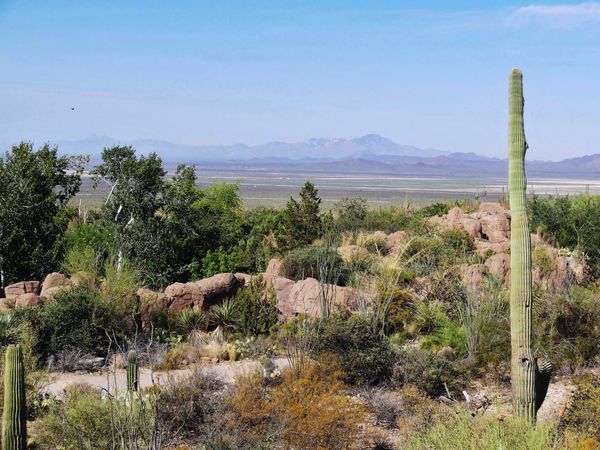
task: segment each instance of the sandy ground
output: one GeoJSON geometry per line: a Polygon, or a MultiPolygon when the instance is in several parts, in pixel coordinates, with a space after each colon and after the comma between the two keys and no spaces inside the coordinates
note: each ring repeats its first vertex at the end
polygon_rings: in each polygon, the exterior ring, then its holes
{"type": "MultiPolygon", "coordinates": [[[[115,371],[87,373],[50,373],[47,385],[41,391],[60,395],[63,391],[65,386],[76,383],[87,383],[99,389],[106,389],[112,393],[126,389],[126,369],[119,369],[115,371]]],[[[229,383],[233,382],[236,376],[253,371],[261,367],[257,361],[251,360],[243,360],[234,362],[224,362],[200,367],[207,371],[215,374],[225,382],[229,383]]],[[[143,367],[140,371],[140,387],[150,386],[154,383],[163,383],[183,377],[191,373],[192,368],[178,369],[167,372],[153,372],[143,367]]],[[[286,358],[277,358],[272,361],[281,369],[289,364],[286,358]]]]}

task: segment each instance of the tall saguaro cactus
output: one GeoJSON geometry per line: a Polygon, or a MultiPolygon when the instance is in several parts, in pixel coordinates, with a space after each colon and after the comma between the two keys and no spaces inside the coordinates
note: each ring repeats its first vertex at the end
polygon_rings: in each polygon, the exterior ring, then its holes
{"type": "Polygon", "coordinates": [[[137,358],[137,351],[129,351],[127,359],[127,388],[129,392],[137,392],[139,385],[139,368],[137,358]]]}
{"type": "Polygon", "coordinates": [[[525,139],[523,113],[524,103],[521,70],[513,69],[510,76],[509,99],[509,169],[508,173],[511,217],[511,257],[510,302],[511,330],[511,376],[513,409],[516,416],[534,422],[536,418],[536,414],[546,395],[552,368],[550,362],[545,360],[536,361],[531,350],[532,330],[532,288],[531,241],[526,206],[525,154],[528,147],[525,139]]]}
{"type": "Polygon", "coordinates": [[[20,345],[9,345],[6,351],[4,372],[4,405],[2,427],[2,450],[25,450],[27,446],[26,401],[25,400],[25,377],[22,351],[20,345]]]}

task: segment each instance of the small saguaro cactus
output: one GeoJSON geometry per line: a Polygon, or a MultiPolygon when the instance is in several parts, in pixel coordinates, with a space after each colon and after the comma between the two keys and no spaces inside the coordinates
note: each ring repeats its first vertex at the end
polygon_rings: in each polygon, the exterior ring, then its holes
{"type": "Polygon", "coordinates": [[[525,154],[528,147],[525,139],[523,113],[524,103],[521,70],[513,69],[510,76],[509,99],[509,166],[508,173],[511,219],[511,245],[510,306],[511,328],[511,376],[513,409],[516,416],[534,422],[536,418],[536,414],[546,395],[552,369],[550,362],[546,360],[536,360],[531,351],[532,329],[532,286],[531,241],[526,206],[525,154]]]}
{"type": "Polygon", "coordinates": [[[22,350],[19,345],[9,345],[6,351],[4,372],[4,405],[2,427],[2,450],[25,450],[27,447],[27,434],[24,367],[22,350]]]}
{"type": "Polygon", "coordinates": [[[127,390],[130,392],[137,392],[139,387],[139,370],[136,351],[129,351],[127,359],[127,390]]]}

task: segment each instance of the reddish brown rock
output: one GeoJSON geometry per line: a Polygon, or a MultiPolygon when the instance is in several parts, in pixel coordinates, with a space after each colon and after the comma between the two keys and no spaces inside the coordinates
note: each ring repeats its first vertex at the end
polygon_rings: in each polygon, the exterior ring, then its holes
{"type": "Polygon", "coordinates": [[[510,255],[503,253],[500,253],[493,255],[485,261],[485,265],[488,269],[488,273],[496,277],[504,283],[508,283],[510,279],[510,255]]]}
{"type": "Polygon", "coordinates": [[[471,290],[478,291],[481,287],[484,277],[488,272],[488,268],[483,264],[465,264],[457,266],[457,269],[466,287],[471,290]]]}
{"type": "Polygon", "coordinates": [[[32,307],[37,306],[43,303],[44,298],[34,293],[26,293],[18,296],[15,300],[15,308],[28,307],[32,307]]]}
{"type": "Polygon", "coordinates": [[[281,319],[287,320],[304,313],[311,317],[321,317],[324,305],[324,297],[329,300],[331,310],[342,307],[352,309],[356,309],[357,305],[357,292],[354,288],[336,286],[329,284],[321,285],[318,280],[311,278],[299,281],[288,287],[289,291],[285,296],[278,297],[278,308],[281,319]]]}
{"type": "Polygon", "coordinates": [[[10,285],[5,287],[5,298],[13,300],[20,295],[29,293],[33,293],[37,294],[39,290],[40,281],[22,281],[10,285]]]}
{"type": "Polygon", "coordinates": [[[398,252],[407,241],[407,232],[402,230],[391,233],[387,236],[385,241],[386,243],[386,247],[389,253],[394,254],[398,252]]]}
{"type": "Polygon", "coordinates": [[[40,296],[49,299],[53,297],[60,290],[70,286],[72,284],[68,277],[59,273],[55,272],[46,276],[46,277],[42,285],[40,296]]]}
{"type": "Polygon", "coordinates": [[[237,290],[242,284],[233,273],[224,273],[215,275],[215,276],[194,282],[184,283],[175,283],[169,286],[165,290],[165,295],[169,303],[169,310],[176,311],[192,308],[207,309],[211,306],[234,296],[237,290]]]}

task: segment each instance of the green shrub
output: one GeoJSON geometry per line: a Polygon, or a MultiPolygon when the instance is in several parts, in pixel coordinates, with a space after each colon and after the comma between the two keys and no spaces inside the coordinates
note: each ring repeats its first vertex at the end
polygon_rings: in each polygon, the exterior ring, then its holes
{"type": "Polygon", "coordinates": [[[487,416],[472,418],[468,413],[462,413],[441,421],[436,421],[430,428],[423,432],[414,434],[402,448],[409,450],[434,449],[439,450],[495,450],[500,449],[523,450],[548,450],[556,448],[556,429],[550,424],[544,423],[532,424],[522,420],[514,419],[510,417],[500,420],[492,416],[487,416]]]}
{"type": "Polygon", "coordinates": [[[276,297],[273,292],[266,292],[263,283],[262,276],[257,276],[250,281],[249,285],[237,291],[235,298],[235,302],[238,307],[239,315],[236,326],[236,330],[247,336],[255,336],[261,334],[267,334],[277,322],[278,314],[276,297]]]}
{"type": "Polygon", "coordinates": [[[419,216],[423,217],[442,216],[448,214],[449,208],[446,203],[433,203],[420,209],[417,213],[419,216]]]}
{"type": "Polygon", "coordinates": [[[54,298],[37,308],[23,308],[15,311],[16,319],[27,324],[36,336],[35,350],[40,356],[45,357],[55,355],[64,350],[77,349],[84,353],[105,354],[109,343],[106,333],[115,331],[116,336],[123,336],[110,311],[106,309],[100,299],[99,293],[83,285],[78,285],[71,288],[60,291],[54,298]]]}
{"type": "Polygon", "coordinates": [[[101,400],[99,393],[94,391],[91,387],[84,385],[82,386],[69,386],[64,402],[53,405],[48,413],[42,419],[39,424],[38,433],[35,440],[43,448],[62,448],[72,450],[85,449],[99,449],[112,448],[111,406],[109,402],[101,400]]]}
{"type": "Polygon", "coordinates": [[[342,258],[338,254],[336,249],[331,247],[317,246],[306,246],[290,251],[285,257],[282,263],[282,274],[286,277],[295,280],[301,280],[310,277],[318,279],[323,282],[344,285],[347,275],[342,258]]]}
{"type": "Polygon", "coordinates": [[[401,350],[398,355],[396,363],[393,370],[392,383],[399,387],[409,385],[413,385],[420,389],[429,396],[434,397],[442,395],[447,395],[446,386],[452,395],[460,393],[465,385],[466,373],[458,364],[434,353],[428,351],[412,349],[401,350]]]}
{"type": "Polygon", "coordinates": [[[573,396],[572,402],[562,423],[566,431],[578,433],[586,437],[592,437],[600,442],[600,375],[587,374],[577,378],[576,381],[577,390],[573,396]]]}
{"type": "Polygon", "coordinates": [[[318,354],[330,353],[336,356],[345,375],[345,379],[348,383],[373,385],[387,379],[390,375],[394,360],[394,354],[388,340],[373,330],[371,319],[359,314],[352,314],[347,311],[333,314],[322,322],[316,339],[314,351],[318,354]]]}

